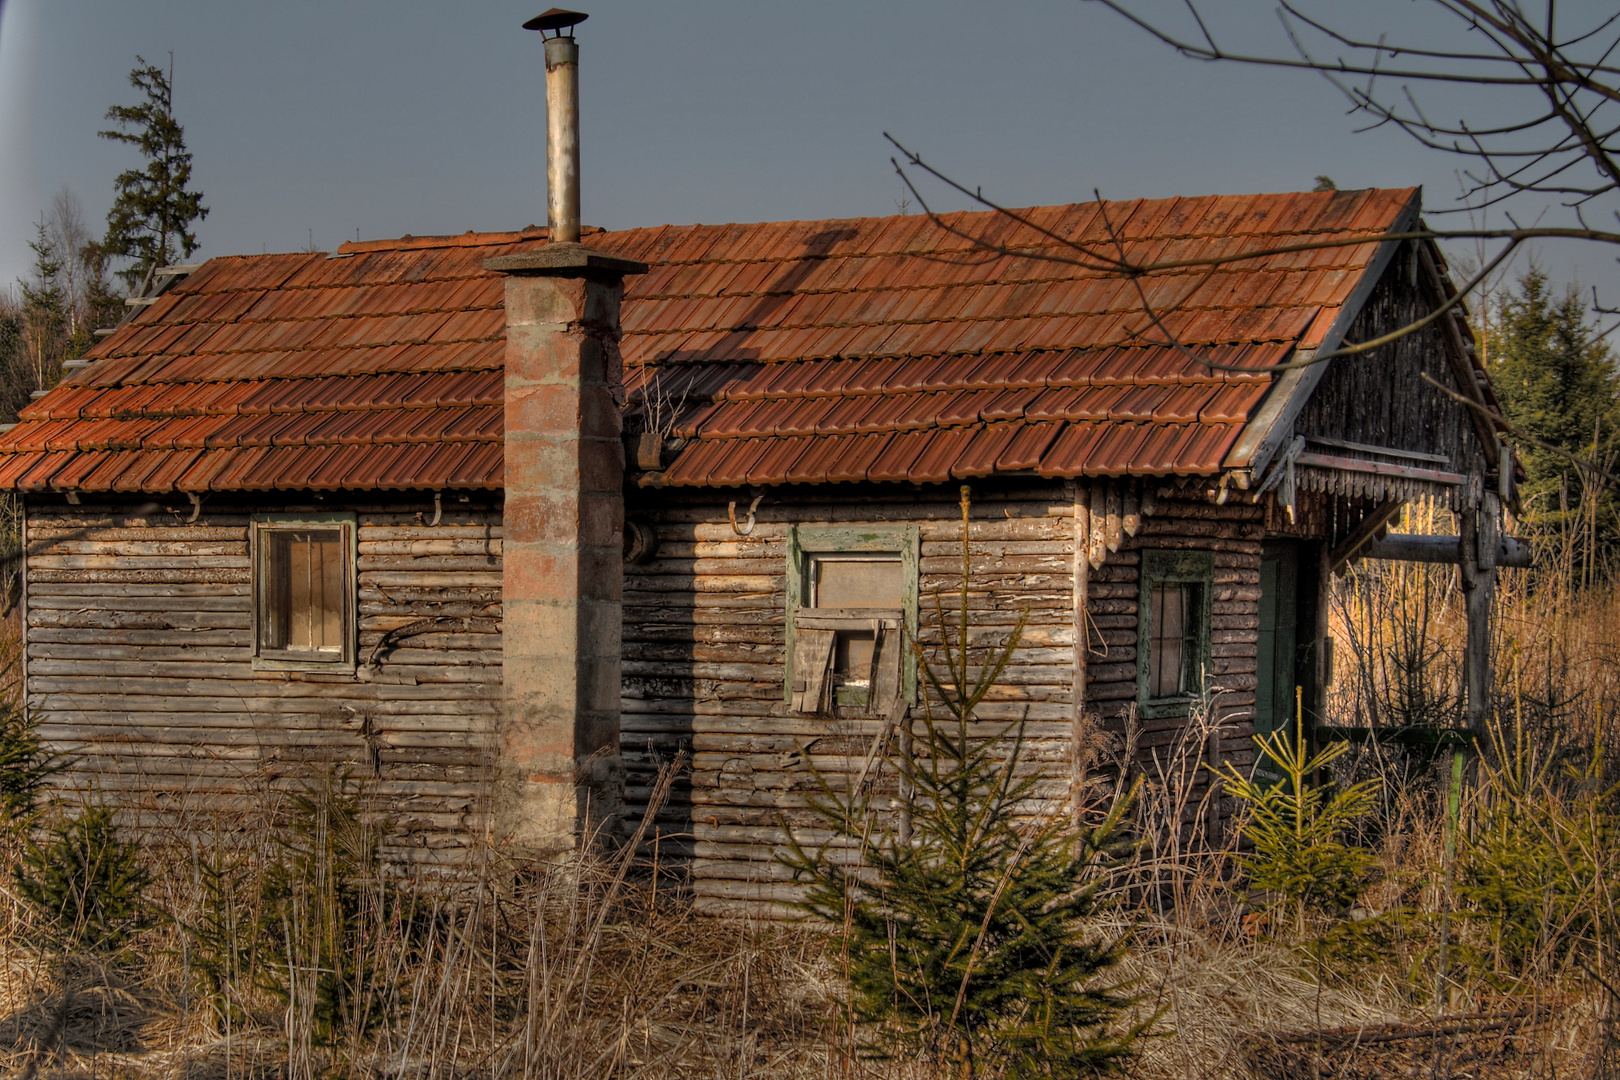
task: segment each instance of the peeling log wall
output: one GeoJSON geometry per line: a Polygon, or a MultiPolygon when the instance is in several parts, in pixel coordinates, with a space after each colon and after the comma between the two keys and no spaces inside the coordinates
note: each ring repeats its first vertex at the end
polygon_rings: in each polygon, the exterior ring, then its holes
{"type": "Polygon", "coordinates": [[[296,787],[321,768],[343,768],[388,806],[397,829],[388,844],[395,854],[420,862],[453,862],[469,836],[481,832],[500,691],[501,510],[498,496],[445,494],[441,523],[432,528],[432,496],[362,501],[333,494],[296,505],[268,505],[266,499],[212,496],[192,524],[187,500],[173,496],[71,506],[61,499],[30,495],[26,505],[26,701],[44,739],[73,760],[60,782],[93,792],[152,826],[260,804],[273,791],[296,787]],[[396,642],[362,675],[253,671],[248,529],[253,512],[324,512],[358,510],[359,660],[364,664],[386,632],[434,618],[454,620],[396,642]]]}
{"type": "MultiPolygon", "coordinates": [[[[921,527],[919,638],[929,647],[939,642],[936,590],[948,621],[960,608],[961,526],[954,488],[898,492],[846,489],[772,494],[760,505],[753,533],[739,537],[728,520],[727,500],[662,493],[657,503],[630,511],[655,519],[661,545],[654,563],[626,567],[622,739],[630,778],[629,811],[641,814],[657,764],[684,748],[693,752],[692,779],[661,815],[660,830],[688,834],[697,902],[705,912],[765,911],[796,894],[773,854],[782,840],[781,819],[811,843],[826,835],[805,801],[816,784],[799,759],[802,748],[827,779],[842,784],[859,772],[882,721],[857,717],[819,718],[792,713],[783,700],[786,540],[789,526],[820,523],[910,523],[921,527]]],[[[1004,729],[988,722],[1028,718],[1026,767],[1047,777],[1039,794],[1060,801],[1069,794],[1074,703],[1074,517],[1063,485],[976,494],[972,507],[970,617],[974,645],[1003,643],[1023,608],[1030,614],[1014,660],[979,714],[989,735],[1004,729]]],[[[893,777],[886,777],[877,790],[893,794],[893,777]]]]}

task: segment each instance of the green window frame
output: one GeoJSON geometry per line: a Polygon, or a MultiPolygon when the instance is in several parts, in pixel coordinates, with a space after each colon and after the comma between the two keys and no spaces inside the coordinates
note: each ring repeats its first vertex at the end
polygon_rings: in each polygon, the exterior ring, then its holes
{"type": "Polygon", "coordinates": [[[1210,681],[1213,580],[1213,551],[1142,550],[1139,574],[1137,653],[1137,701],[1139,714],[1146,719],[1186,714],[1202,696],[1210,681]],[[1160,620],[1167,622],[1179,615],[1179,627],[1156,624],[1160,620]],[[1174,670],[1165,670],[1166,661],[1175,665],[1174,670]]]}
{"type": "MultiPolygon", "coordinates": [[[[793,706],[803,637],[810,632],[839,634],[841,628],[868,627],[879,621],[891,636],[891,648],[899,649],[899,683],[901,700],[909,704],[915,700],[917,677],[915,659],[905,642],[914,641],[917,630],[920,529],[914,525],[801,525],[790,527],[787,538],[784,679],[784,701],[793,706]],[[811,606],[813,565],[817,556],[850,556],[862,553],[893,555],[898,558],[901,581],[901,607],[897,613],[889,609],[821,609],[811,606]],[[894,634],[895,630],[903,630],[903,637],[894,634]]],[[[832,699],[836,705],[859,709],[872,706],[870,688],[840,687],[832,699]]]]}
{"type": "MultiPolygon", "coordinates": [[[[358,606],[357,588],[358,528],[357,515],[349,511],[320,514],[253,514],[250,536],[250,555],[252,583],[253,669],[267,671],[297,671],[353,674],[356,670],[358,606]],[[288,635],[280,624],[296,614],[283,609],[290,603],[277,576],[286,569],[278,562],[278,540],[288,541],[314,533],[335,533],[333,546],[324,550],[341,562],[321,585],[320,601],[336,621],[324,632],[332,644],[302,649],[277,639],[288,635]]],[[[301,599],[308,605],[315,590],[307,587],[301,599]]]]}

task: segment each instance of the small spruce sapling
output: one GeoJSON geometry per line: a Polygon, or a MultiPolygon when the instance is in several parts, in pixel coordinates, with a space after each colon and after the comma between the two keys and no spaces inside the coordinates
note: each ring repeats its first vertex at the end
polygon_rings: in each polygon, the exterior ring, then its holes
{"type": "Polygon", "coordinates": [[[0,828],[14,828],[27,825],[34,818],[41,792],[51,776],[60,771],[64,764],[41,744],[34,727],[24,709],[12,702],[0,702],[0,812],[4,819],[0,828]]]}
{"type": "Polygon", "coordinates": [[[1331,743],[1312,756],[1305,743],[1302,720],[1297,717],[1293,733],[1283,729],[1254,737],[1265,766],[1277,779],[1244,775],[1228,762],[1217,772],[1230,794],[1247,804],[1241,829],[1253,849],[1236,857],[1249,886],[1269,894],[1288,907],[1297,933],[1304,935],[1311,913],[1343,918],[1367,883],[1374,856],[1368,849],[1342,841],[1349,830],[1374,807],[1378,782],[1369,779],[1346,787],[1311,784],[1310,777],[1328,766],[1348,749],[1348,742],[1331,743]]]}
{"type": "Polygon", "coordinates": [[[65,817],[50,826],[40,840],[28,840],[13,875],[18,892],[35,916],[39,936],[63,951],[85,950],[107,953],[120,949],[130,933],[146,925],[148,913],[143,894],[150,878],[135,844],[120,837],[111,808],[86,805],[76,816],[65,817]]]}
{"type": "Polygon", "coordinates": [[[312,1042],[328,1047],[354,1043],[391,1018],[400,1006],[401,989],[397,974],[378,964],[380,942],[414,933],[420,918],[409,897],[390,885],[382,871],[380,856],[381,829],[366,816],[364,793],[353,788],[341,774],[323,774],[305,791],[293,796],[288,820],[278,839],[278,850],[264,877],[258,909],[261,935],[255,964],[263,989],[306,1011],[312,1042]]]}
{"type": "Polygon", "coordinates": [[[195,842],[192,850],[194,878],[201,903],[179,927],[189,940],[188,966],[221,1034],[229,1032],[231,1026],[250,1022],[250,1015],[241,998],[242,990],[258,979],[261,936],[255,932],[260,925],[262,894],[255,879],[255,862],[250,853],[232,852],[218,841],[204,852],[195,842]]]}
{"type": "Polygon", "coordinates": [[[1099,824],[1075,827],[1061,808],[1041,809],[1035,775],[1020,775],[1024,738],[1022,722],[991,727],[974,716],[1014,656],[1025,621],[1022,614],[1000,648],[970,649],[968,535],[968,488],[962,488],[963,568],[957,625],[951,626],[936,592],[943,657],[939,669],[912,643],[926,686],[915,743],[881,751],[881,761],[912,793],[909,837],[901,838],[883,822],[866,787],[841,792],[808,765],[821,794],[810,802],[834,838],[812,851],[799,844],[784,821],[787,849],[778,856],[808,888],[799,907],[810,916],[843,929],[834,947],[848,984],[847,1012],[872,1037],[868,1050],[882,1056],[922,1057],[952,1077],[1056,1078],[1117,1071],[1128,1061],[1133,1042],[1153,1020],[1126,1023],[1120,1017],[1137,999],[1105,973],[1121,959],[1123,944],[1094,926],[1111,872],[1134,847],[1124,836],[1128,796],[1117,797],[1099,824]]]}

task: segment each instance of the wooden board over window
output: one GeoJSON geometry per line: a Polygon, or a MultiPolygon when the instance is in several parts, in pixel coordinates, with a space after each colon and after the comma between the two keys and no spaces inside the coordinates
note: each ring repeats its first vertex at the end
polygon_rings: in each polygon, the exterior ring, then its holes
{"type": "Polygon", "coordinates": [[[255,520],[253,538],[255,666],[266,669],[353,671],[355,664],[355,522],[352,516],[324,518],[282,518],[255,520]]]}
{"type": "Polygon", "coordinates": [[[788,556],[786,630],[788,645],[783,695],[795,712],[830,716],[842,710],[888,714],[910,702],[917,674],[905,643],[916,630],[919,530],[914,526],[801,526],[791,531],[788,556]]]}

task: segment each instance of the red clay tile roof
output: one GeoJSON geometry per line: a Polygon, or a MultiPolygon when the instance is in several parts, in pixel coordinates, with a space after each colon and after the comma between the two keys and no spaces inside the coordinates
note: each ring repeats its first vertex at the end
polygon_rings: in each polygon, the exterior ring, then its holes
{"type": "MultiPolygon", "coordinates": [[[[1272,382],[1266,373],[1212,371],[1172,346],[1146,316],[1136,286],[1121,276],[1037,256],[1075,254],[1052,236],[1107,248],[1116,237],[1133,260],[1193,260],[1336,235],[1369,241],[1153,274],[1141,284],[1177,340],[1218,361],[1262,369],[1320,341],[1372,259],[1376,242],[1416,201],[1412,189],[1088,203],[1028,210],[1033,229],[978,212],[949,216],[945,230],[921,216],[709,226],[670,226],[588,234],[587,244],[652,266],[629,283],[621,321],[632,412],[651,402],[675,413],[675,435],[689,440],[664,474],[670,485],[723,485],[870,480],[928,481],[1012,471],[1052,476],[1215,473],[1272,382]],[[995,238],[1021,255],[992,255],[951,230],[995,238]]],[[[543,244],[543,230],[346,244],[337,252],[210,259],[93,350],[95,362],[22,411],[20,424],[0,437],[0,489],[97,491],[500,488],[502,481],[502,282],[482,261],[543,244]]]]}

